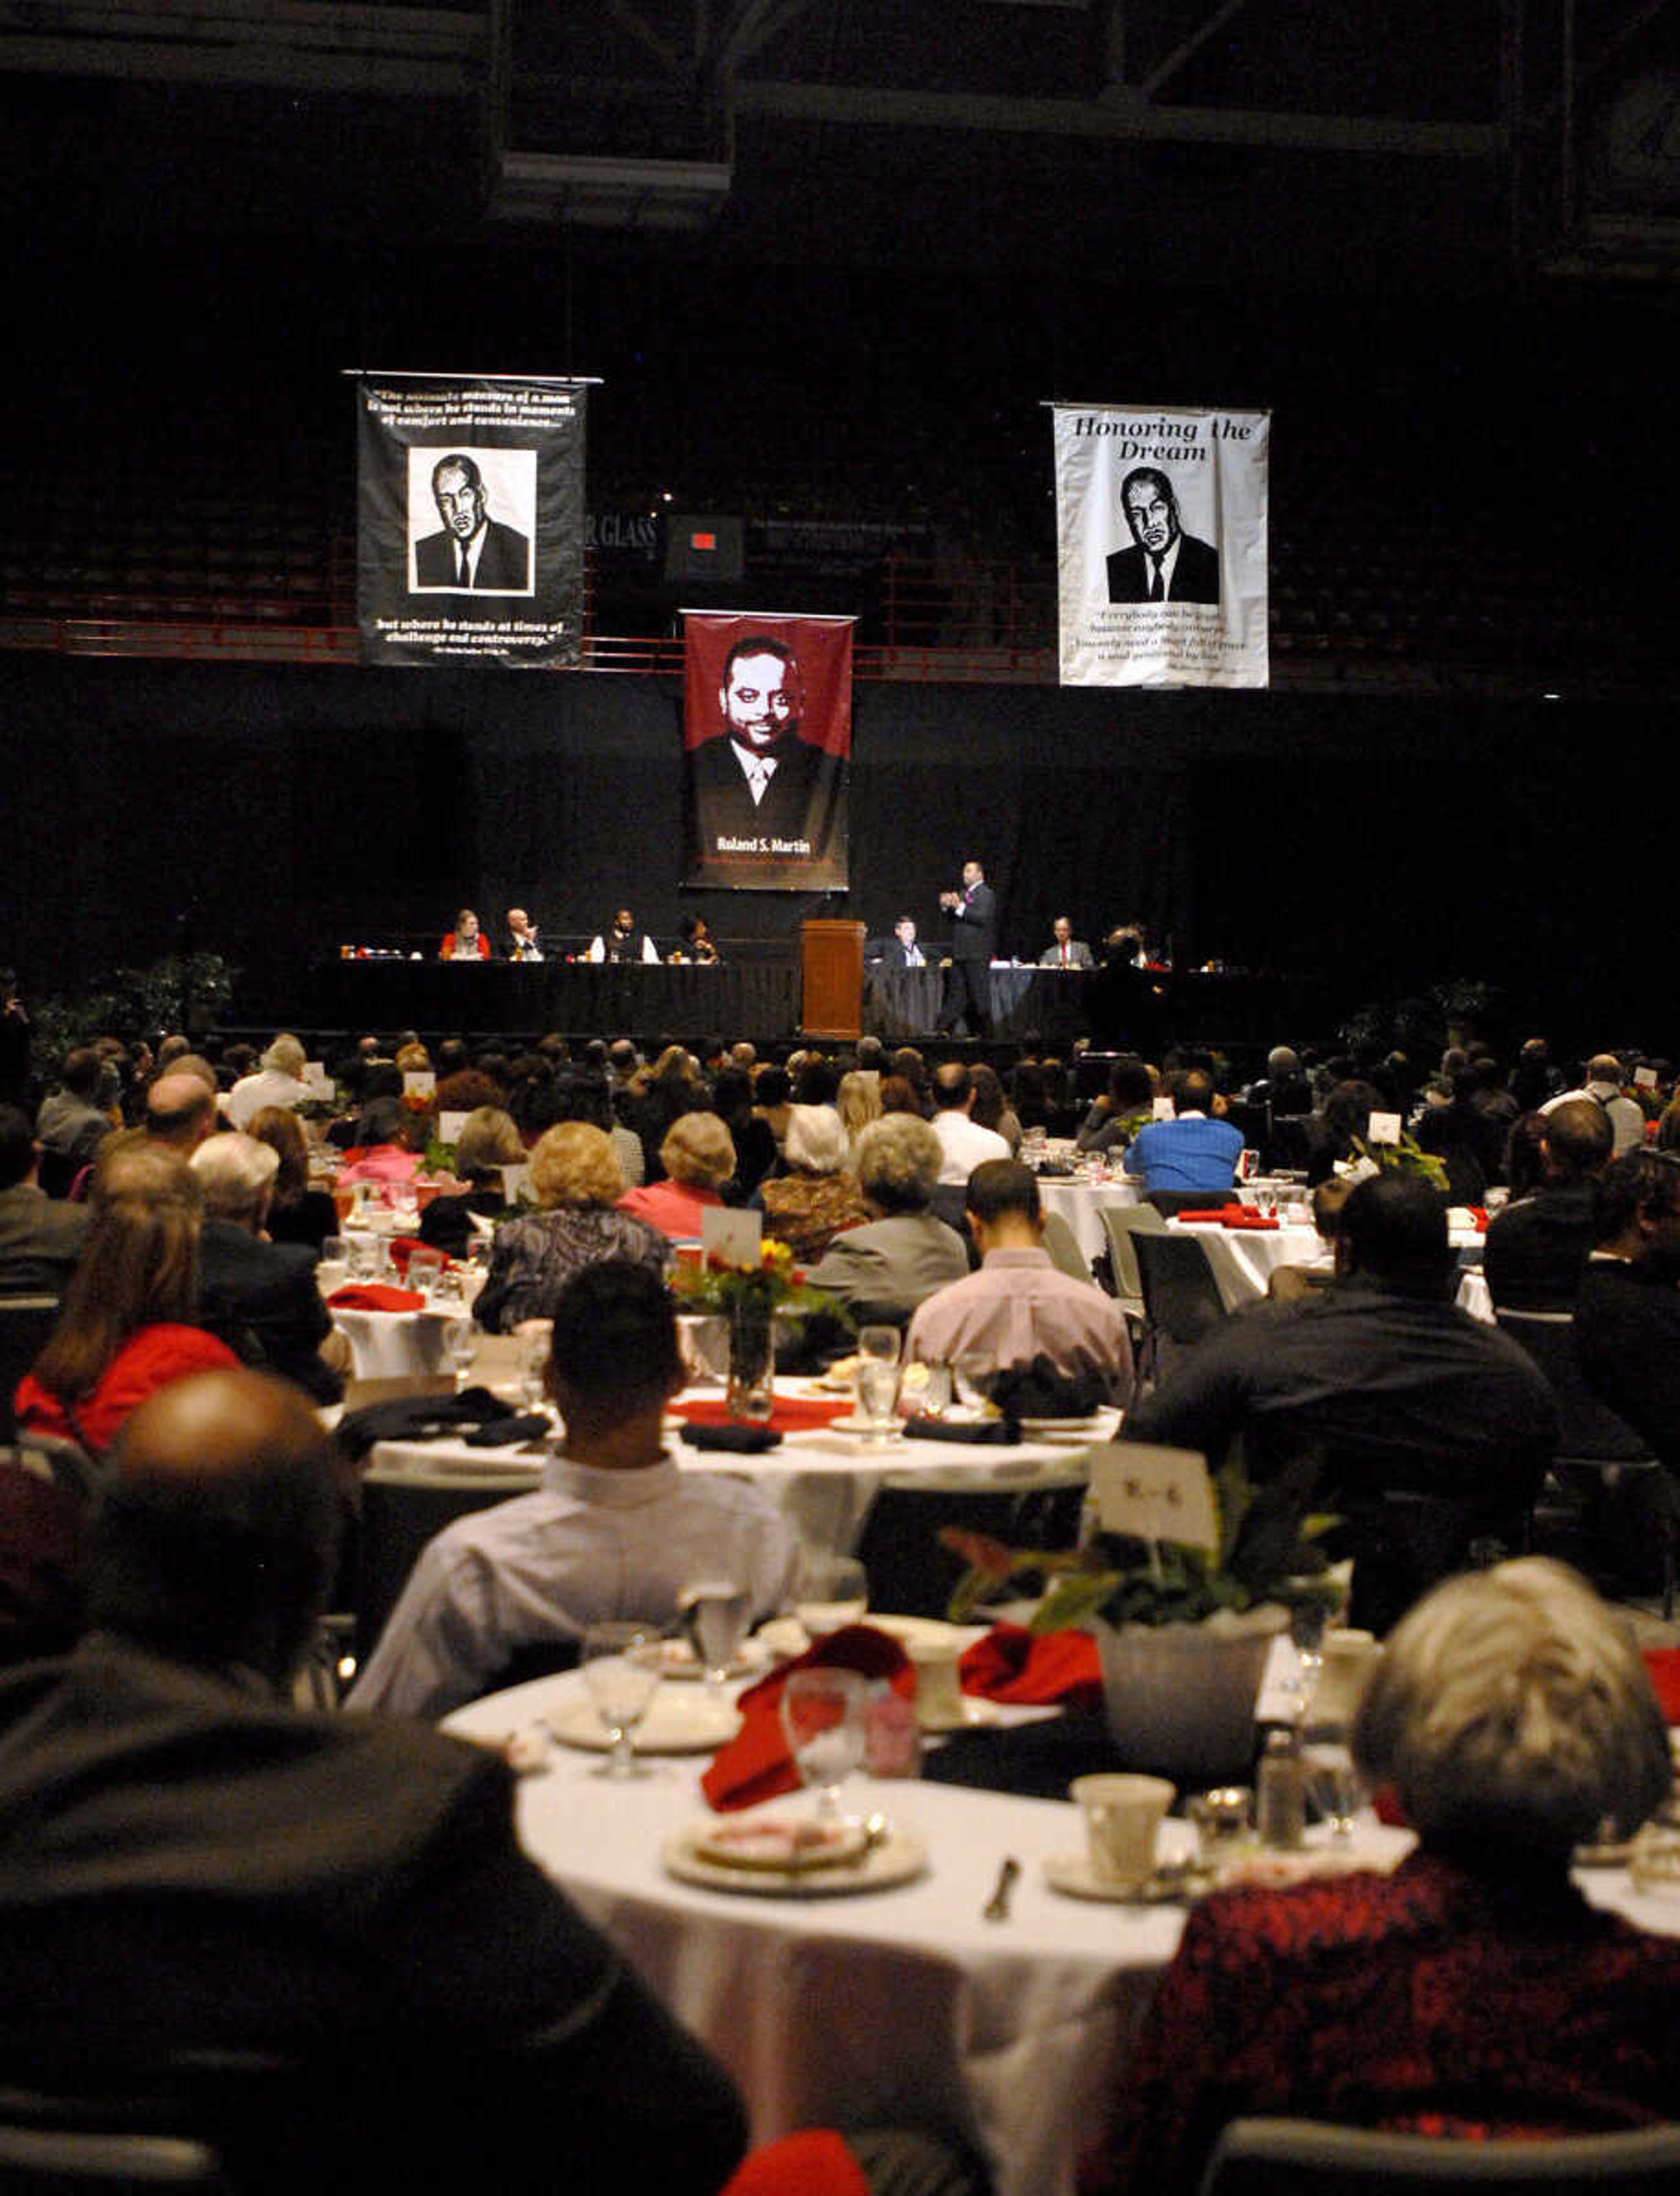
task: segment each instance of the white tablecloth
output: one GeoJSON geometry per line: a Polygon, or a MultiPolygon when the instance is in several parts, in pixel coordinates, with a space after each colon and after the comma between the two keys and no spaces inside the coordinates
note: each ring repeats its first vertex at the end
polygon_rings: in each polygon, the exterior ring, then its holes
{"type": "MultiPolygon", "coordinates": [[[[959,1487],[965,1492],[1083,1482],[1086,1443],[1035,1441],[1007,1447],[970,1446],[906,1439],[892,1445],[866,1446],[858,1436],[813,1430],[786,1438],[780,1448],[759,1455],[697,1450],[672,1433],[668,1445],[682,1470],[726,1474],[750,1480],[770,1494],[808,1542],[840,1553],[852,1549],[877,1494],[889,1477],[959,1487]]],[[[527,1469],[534,1486],[542,1468],[542,1457],[517,1451],[474,1449],[458,1441],[379,1443],[372,1452],[371,1470],[379,1477],[458,1471],[464,1477],[527,1469]]],[[[1109,1413],[1092,1437],[1110,1437],[1118,1414],[1109,1413]]]]}
{"type": "MultiPolygon", "coordinates": [[[[1044,1881],[1046,1859],[1082,1849],[1081,1821],[1074,1806],[924,1783],[849,1780],[848,1811],[882,1810],[925,1841],[930,1866],[916,1882],[831,1900],[753,1896],[686,1887],[664,1875],[659,1847],[681,1825],[707,1812],[697,1783],[703,1759],[662,1759],[644,1780],[620,1784],[593,1776],[600,1758],[556,1746],[546,1770],[520,1781],[518,1832],[528,1852],[632,1957],[653,1989],[727,2066],[746,2096],[756,2142],[805,2124],[883,2124],[936,2117],[969,2132],[988,2153],[999,2196],[1067,2196],[1077,2150],[1182,1928],[1182,1909],[1104,1905],[1059,1896],[1044,1881]],[[980,1916],[1005,1853],[1022,1864],[1009,1920],[989,1924],[980,1916]]],[[[496,1741],[580,1695],[573,1673],[514,1689],[457,1712],[445,1729],[496,1741]]],[[[1589,1899],[1668,1934],[1680,1931],[1680,1898],[1636,1895],[1624,1870],[1593,1870],[1578,1878],[1589,1899]]],[[[1410,1847],[1410,1835],[1361,1820],[1357,1849],[1387,1866],[1410,1847]]],[[[1187,1826],[1168,1822],[1162,1841],[1167,1856],[1188,1849],[1187,1826]]],[[[776,1811],[799,1811],[810,1801],[791,1796],[776,1811]]]]}
{"type": "Polygon", "coordinates": [[[399,1312],[362,1310],[328,1306],[334,1327],[347,1338],[352,1354],[352,1377],[358,1380],[437,1373],[449,1369],[443,1354],[443,1331],[447,1318],[461,1315],[462,1306],[457,1303],[433,1310],[399,1312]]]}
{"type": "Polygon", "coordinates": [[[1099,1214],[1104,1205],[1133,1205],[1139,1201],[1139,1186],[1117,1176],[1102,1183],[1087,1180],[1040,1176],[1037,1182],[1043,1211],[1058,1214],[1068,1224],[1088,1263],[1108,1249],[1108,1239],[1099,1214]]]}
{"type": "Polygon", "coordinates": [[[1314,1227],[1281,1223],[1276,1230],[1236,1230],[1209,1223],[1196,1223],[1189,1227],[1175,1218],[1167,1222],[1168,1231],[1193,1236],[1202,1243],[1227,1310],[1237,1310],[1266,1294],[1271,1273],[1279,1265],[1313,1263],[1322,1258],[1325,1246],[1314,1227]]]}

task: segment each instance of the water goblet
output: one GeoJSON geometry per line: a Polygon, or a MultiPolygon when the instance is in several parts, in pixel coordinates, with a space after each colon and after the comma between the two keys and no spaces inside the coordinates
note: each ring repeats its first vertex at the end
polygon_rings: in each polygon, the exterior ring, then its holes
{"type": "Polygon", "coordinates": [[[858,1362],[855,1387],[857,1415],[878,1437],[895,1429],[894,1413],[899,1385],[899,1361],[901,1338],[898,1329],[884,1323],[863,1326],[858,1336],[858,1362]]]}
{"type": "Polygon", "coordinates": [[[804,1785],[818,1787],[817,1818],[824,1823],[838,1820],[840,1785],[863,1760],[865,1685],[858,1673],[841,1668],[811,1667],[791,1672],[784,1683],[779,1712],[789,1748],[804,1785]]]}
{"type": "Polygon", "coordinates": [[[595,1774],[617,1780],[647,1774],[636,1765],[633,1735],[646,1714],[662,1680],[656,1627],[625,1621],[592,1624],[586,1630],[580,1651],[582,1677],[600,1720],[608,1733],[611,1748],[606,1763],[595,1774]]]}
{"type": "Polygon", "coordinates": [[[1362,1785],[1348,1746],[1338,1740],[1314,1740],[1303,1746],[1302,1757],[1306,1773],[1308,1796],[1316,1812],[1329,1821],[1332,1840],[1341,1845],[1352,1841],[1354,1817],[1362,1800],[1362,1785]]]}
{"type": "Polygon", "coordinates": [[[545,1402],[547,1374],[550,1345],[549,1336],[546,1333],[521,1336],[518,1350],[518,1378],[520,1400],[528,1411],[541,1408],[545,1402]]]}
{"type": "Polygon", "coordinates": [[[477,1331],[471,1318],[458,1316],[447,1320],[443,1329],[443,1345],[455,1377],[455,1393],[465,1390],[477,1349],[477,1331]]]}
{"type": "Polygon", "coordinates": [[[719,1697],[749,1631],[752,1612],[750,1591],[728,1579],[707,1578],[684,1587],[678,1596],[678,1610],[686,1632],[704,1672],[710,1697],[719,1697]]]}

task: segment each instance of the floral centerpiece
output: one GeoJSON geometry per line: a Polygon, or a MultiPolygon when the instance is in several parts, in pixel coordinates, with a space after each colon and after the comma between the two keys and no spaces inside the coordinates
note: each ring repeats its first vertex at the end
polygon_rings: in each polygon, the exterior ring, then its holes
{"type": "Polygon", "coordinates": [[[1342,1599],[1346,1580],[1334,1574],[1318,1542],[1337,1520],[1310,1509],[1318,1464],[1306,1457],[1257,1488],[1234,1456],[1213,1477],[1217,1545],[1212,1549],[1098,1531],[1070,1552],[1013,1549],[982,1535],[947,1528],[941,1540],[970,1565],[951,1596],[950,1617],[960,1622],[1025,1573],[1046,1578],[1049,1586],[1030,1623],[1034,1633],[1087,1628],[1098,1638],[1109,1730],[1128,1765],[1205,1784],[1242,1779],[1251,1755],[1254,1702],[1272,1638],[1289,1626],[1296,1609],[1331,1609],[1342,1599]]]}
{"type": "Polygon", "coordinates": [[[1439,1155],[1424,1152],[1410,1134],[1403,1131],[1398,1144],[1371,1143],[1356,1136],[1352,1140],[1352,1159],[1336,1163],[1336,1173],[1357,1181],[1382,1171],[1413,1174],[1445,1193],[1450,1186],[1445,1163],[1439,1155]]]}
{"type": "Polygon", "coordinates": [[[727,1403],[732,1416],[765,1419],[769,1414],[773,1362],[773,1327],[776,1316],[802,1316],[820,1309],[851,1324],[836,1298],[807,1285],[796,1265],[791,1247],[779,1240],[765,1240],[756,1264],[739,1264],[714,1251],[698,1260],[679,1258],[670,1282],[680,1309],[721,1315],[728,1320],[730,1352],[727,1403]]]}

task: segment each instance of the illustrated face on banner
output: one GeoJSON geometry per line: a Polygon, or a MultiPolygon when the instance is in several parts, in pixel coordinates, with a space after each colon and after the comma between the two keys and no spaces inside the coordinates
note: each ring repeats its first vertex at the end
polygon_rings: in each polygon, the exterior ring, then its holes
{"type": "Polygon", "coordinates": [[[434,475],[433,486],[439,512],[446,529],[459,542],[469,542],[484,522],[486,500],[482,481],[476,469],[466,461],[459,460],[441,464],[434,475]]]}
{"type": "Polygon", "coordinates": [[[767,748],[799,723],[797,667],[793,659],[767,650],[732,656],[726,667],[725,683],[720,690],[720,703],[732,736],[753,748],[767,748]]]}
{"type": "Polygon", "coordinates": [[[1157,561],[1169,551],[1180,531],[1175,500],[1170,484],[1158,473],[1145,471],[1131,477],[1122,488],[1125,513],[1135,540],[1157,561]]]}

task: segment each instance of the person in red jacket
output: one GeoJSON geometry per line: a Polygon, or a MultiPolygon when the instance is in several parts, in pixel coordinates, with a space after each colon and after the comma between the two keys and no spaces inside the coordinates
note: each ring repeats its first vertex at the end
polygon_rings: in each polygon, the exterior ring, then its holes
{"type": "Polygon", "coordinates": [[[488,960],[492,957],[488,937],[483,933],[476,913],[468,908],[458,912],[454,929],[443,935],[437,956],[443,961],[488,960]]]}

